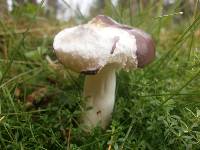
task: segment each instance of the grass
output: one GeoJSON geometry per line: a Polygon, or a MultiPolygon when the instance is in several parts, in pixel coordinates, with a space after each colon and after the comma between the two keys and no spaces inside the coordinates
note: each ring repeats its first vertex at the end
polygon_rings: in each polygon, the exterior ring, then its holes
{"type": "Polygon", "coordinates": [[[120,22],[141,28],[150,33],[155,40],[157,51],[157,58],[153,63],[145,68],[127,72],[123,71],[119,71],[117,75],[117,82],[116,101],[112,121],[105,132],[96,127],[91,134],[86,134],[79,128],[78,119],[81,113],[82,91],[84,76],[79,75],[61,67],[57,67],[50,65],[46,58],[47,55],[54,60],[56,59],[52,49],[52,43],[54,35],[63,28],[74,25],[73,21],[67,23],[61,23],[52,19],[42,17],[44,13],[40,7],[32,8],[33,6],[22,7],[3,18],[0,18],[0,107],[0,149],[69,149],[80,150],[109,149],[163,149],[200,149],[200,37],[200,32],[199,28],[200,20],[198,9],[194,9],[193,14],[189,15],[186,14],[182,15],[176,14],[182,10],[179,6],[179,1],[168,8],[163,16],[161,1],[155,4],[152,0],[145,9],[140,4],[140,8],[134,16],[130,16],[130,9],[120,6],[115,8],[106,0],[105,14],[110,16],[120,22]],[[26,9],[30,7],[33,9],[26,9]]]}

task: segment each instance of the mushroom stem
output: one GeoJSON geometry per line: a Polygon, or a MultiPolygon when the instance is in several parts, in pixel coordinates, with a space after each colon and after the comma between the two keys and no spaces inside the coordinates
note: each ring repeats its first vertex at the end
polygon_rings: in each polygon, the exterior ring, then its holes
{"type": "Polygon", "coordinates": [[[94,127],[99,124],[104,130],[110,121],[114,105],[115,97],[116,77],[115,73],[115,69],[112,68],[112,66],[107,66],[101,70],[98,74],[94,75],[90,75],[86,76],[85,82],[84,85],[84,96],[86,99],[85,107],[86,111],[82,116],[81,120],[82,120],[84,127],[86,127],[90,129],[94,127]]]}

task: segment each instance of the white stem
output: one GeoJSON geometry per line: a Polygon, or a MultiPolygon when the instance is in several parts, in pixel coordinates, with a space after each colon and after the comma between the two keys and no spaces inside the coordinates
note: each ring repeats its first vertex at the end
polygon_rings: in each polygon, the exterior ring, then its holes
{"type": "Polygon", "coordinates": [[[105,129],[109,122],[110,121],[114,105],[115,97],[116,77],[115,73],[115,69],[114,69],[110,66],[111,67],[106,67],[101,70],[97,75],[90,75],[86,76],[85,82],[84,85],[84,96],[86,99],[86,109],[89,108],[82,116],[81,120],[82,120],[84,126],[88,128],[92,128],[98,125],[105,129]]]}

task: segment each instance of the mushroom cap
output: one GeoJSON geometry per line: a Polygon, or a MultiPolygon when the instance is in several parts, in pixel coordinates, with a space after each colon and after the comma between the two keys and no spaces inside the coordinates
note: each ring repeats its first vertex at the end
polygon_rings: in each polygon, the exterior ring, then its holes
{"type": "Polygon", "coordinates": [[[139,67],[143,67],[148,64],[154,59],[155,55],[155,49],[153,41],[151,37],[146,33],[136,28],[134,28],[124,25],[118,23],[109,17],[102,15],[98,15],[86,24],[80,25],[70,28],[65,29],[60,32],[55,36],[53,45],[54,49],[59,61],[64,65],[74,71],[83,73],[88,74],[97,74],[103,67],[107,65],[111,65],[116,68],[121,68],[130,69],[139,67]]]}

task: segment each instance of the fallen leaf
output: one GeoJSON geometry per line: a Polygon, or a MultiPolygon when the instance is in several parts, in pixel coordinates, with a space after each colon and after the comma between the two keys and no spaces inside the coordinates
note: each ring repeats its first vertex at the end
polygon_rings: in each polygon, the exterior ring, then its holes
{"type": "Polygon", "coordinates": [[[46,87],[41,87],[39,88],[34,91],[29,95],[26,97],[26,107],[29,108],[35,106],[37,106],[40,102],[41,104],[41,101],[45,98],[43,97],[47,96],[48,88],[46,87]]]}

